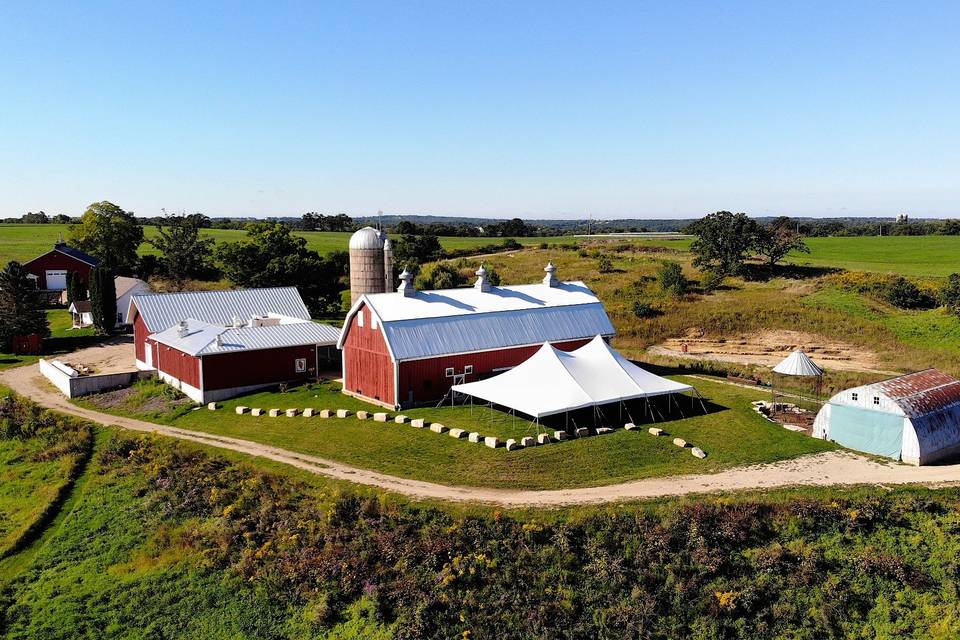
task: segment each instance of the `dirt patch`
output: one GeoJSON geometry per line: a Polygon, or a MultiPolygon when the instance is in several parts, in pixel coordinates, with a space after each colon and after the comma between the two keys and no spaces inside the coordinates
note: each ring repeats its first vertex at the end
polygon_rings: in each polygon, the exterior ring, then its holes
{"type": "Polygon", "coordinates": [[[95,346],[79,350],[57,359],[68,363],[71,367],[89,374],[103,374],[136,371],[134,342],[131,336],[119,336],[107,340],[95,346]]]}
{"type": "Polygon", "coordinates": [[[193,404],[189,398],[184,397],[172,398],[164,394],[150,395],[144,396],[139,388],[135,386],[118,389],[103,393],[87,396],[86,400],[97,407],[107,409],[124,409],[156,415],[169,413],[180,407],[193,404]]]}
{"type": "Polygon", "coordinates": [[[877,355],[871,351],[845,343],[805,332],[786,330],[766,330],[750,334],[744,333],[728,337],[707,337],[701,329],[691,327],[683,336],[670,339],[647,350],[651,353],[678,358],[719,361],[753,365],[775,366],[795,349],[801,349],[823,368],[827,369],[889,373],[880,369],[877,355]]]}

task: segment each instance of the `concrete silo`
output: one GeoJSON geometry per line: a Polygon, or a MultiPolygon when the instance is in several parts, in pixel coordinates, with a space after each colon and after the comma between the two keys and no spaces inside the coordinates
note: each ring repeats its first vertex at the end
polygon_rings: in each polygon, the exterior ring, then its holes
{"type": "Polygon", "coordinates": [[[351,305],[365,294],[386,292],[393,287],[388,288],[388,281],[392,286],[392,249],[384,233],[368,226],[359,230],[352,235],[349,244],[351,305]]]}

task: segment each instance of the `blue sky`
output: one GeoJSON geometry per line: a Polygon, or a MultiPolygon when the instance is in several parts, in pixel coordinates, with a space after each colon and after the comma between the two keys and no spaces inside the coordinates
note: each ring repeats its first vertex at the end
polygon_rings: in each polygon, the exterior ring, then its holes
{"type": "Polygon", "coordinates": [[[79,214],[89,202],[106,198],[141,215],[159,215],[161,209],[223,215],[298,215],[304,212],[417,213],[536,217],[693,217],[722,208],[762,215],[869,215],[960,216],[960,2],[649,2],[447,2],[234,3],[0,3],[0,218],[31,210],[79,214]]]}

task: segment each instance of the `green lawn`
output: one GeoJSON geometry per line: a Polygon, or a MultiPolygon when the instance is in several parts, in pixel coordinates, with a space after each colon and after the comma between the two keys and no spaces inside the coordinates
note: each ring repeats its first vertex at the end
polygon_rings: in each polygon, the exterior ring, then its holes
{"type": "MultiPolygon", "coordinates": [[[[94,328],[72,329],[72,321],[71,314],[64,309],[48,309],[46,313],[51,331],[50,337],[45,340],[44,355],[54,355],[71,351],[86,346],[96,341],[94,328]]],[[[0,352],[0,370],[13,367],[35,363],[39,357],[34,355],[18,355],[0,352]]]]}
{"type": "Polygon", "coordinates": [[[909,276],[933,276],[942,277],[954,272],[960,272],[960,236],[888,236],[884,237],[841,237],[809,238],[805,240],[811,250],[810,254],[791,254],[787,261],[795,264],[843,268],[848,270],[893,273],[909,276]]]}
{"type": "MultiPolygon", "coordinates": [[[[49,224],[44,225],[0,224],[0,266],[11,260],[25,262],[50,250],[62,232],[65,238],[68,234],[68,225],[49,224]]],[[[307,239],[308,247],[322,254],[326,254],[336,250],[347,250],[350,232],[301,232],[294,233],[307,239]]],[[[441,237],[440,240],[443,247],[450,250],[470,248],[499,243],[499,238],[441,237]]],[[[241,230],[207,229],[203,234],[219,242],[237,241],[245,237],[245,232],[241,230]]],[[[522,245],[537,245],[543,242],[565,244],[576,242],[576,238],[568,237],[534,237],[517,239],[522,245]]],[[[142,254],[157,254],[156,250],[145,241],[138,250],[142,254]]],[[[152,227],[145,227],[145,235],[147,239],[156,236],[156,229],[152,227]]]]}
{"type": "MultiPolygon", "coordinates": [[[[738,465],[773,461],[831,449],[833,445],[785,430],[760,418],[748,404],[765,393],[696,379],[697,389],[722,409],[708,415],[696,415],[659,424],[670,432],[704,449],[709,455],[706,460],[696,460],[688,451],[673,446],[670,438],[656,438],[646,433],[618,430],[612,434],[508,452],[403,425],[377,423],[372,420],[270,417],[234,414],[236,405],[265,408],[342,408],[383,411],[339,393],[333,384],[285,393],[258,393],[225,402],[223,408],[213,413],[205,408],[148,418],[180,427],[258,441],[404,477],[456,485],[544,489],[608,484],[646,477],[702,472],[712,472],[738,465]]],[[[403,413],[489,435],[518,438],[536,433],[535,425],[486,408],[444,407],[411,410],[403,413]]],[[[112,410],[136,416],[136,409],[112,410]]],[[[79,401],[85,406],[91,406],[91,399],[79,401]]]]}

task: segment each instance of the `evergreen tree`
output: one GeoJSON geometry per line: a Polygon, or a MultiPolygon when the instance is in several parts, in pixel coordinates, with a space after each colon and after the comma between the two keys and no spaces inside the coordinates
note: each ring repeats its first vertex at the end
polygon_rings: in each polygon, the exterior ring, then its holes
{"type": "Polygon", "coordinates": [[[114,277],[111,270],[106,268],[93,268],[90,273],[90,292],[91,308],[94,324],[100,334],[109,334],[115,326],[117,320],[116,293],[114,277]]]}
{"type": "Polygon", "coordinates": [[[87,289],[86,284],[78,272],[69,272],[67,278],[67,296],[68,304],[77,301],[82,301],[87,299],[87,289]]]}
{"type": "Polygon", "coordinates": [[[17,261],[11,261],[0,273],[0,350],[9,352],[12,348],[13,337],[22,335],[39,334],[45,337],[49,335],[49,326],[40,295],[28,277],[28,272],[17,261]]]}

